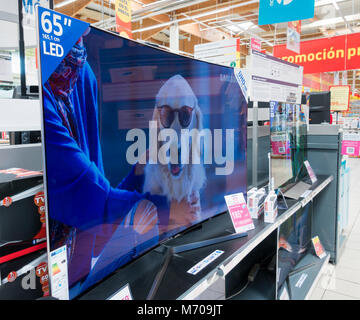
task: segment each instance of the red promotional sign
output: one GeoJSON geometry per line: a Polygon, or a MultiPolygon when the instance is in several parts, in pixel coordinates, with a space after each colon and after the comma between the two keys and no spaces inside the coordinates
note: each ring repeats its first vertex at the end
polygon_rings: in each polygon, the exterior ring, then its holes
{"type": "Polygon", "coordinates": [[[261,40],[257,38],[251,38],[251,49],[259,51],[261,51],[261,40]]]}
{"type": "Polygon", "coordinates": [[[296,32],[300,34],[301,32],[301,20],[297,21],[294,21],[288,22],[288,27],[295,30],[296,32]]]}
{"type": "Polygon", "coordinates": [[[349,70],[360,69],[360,33],[355,34],[326,38],[301,42],[301,47],[300,54],[298,54],[286,49],[286,45],[275,46],[273,54],[274,56],[293,63],[304,66],[304,74],[325,72],[349,70]]]}
{"type": "Polygon", "coordinates": [[[132,34],[131,29],[132,28],[131,21],[131,1],[129,0],[116,0],[115,3],[116,25],[116,31],[122,36],[128,38],[132,38],[132,34]]]}

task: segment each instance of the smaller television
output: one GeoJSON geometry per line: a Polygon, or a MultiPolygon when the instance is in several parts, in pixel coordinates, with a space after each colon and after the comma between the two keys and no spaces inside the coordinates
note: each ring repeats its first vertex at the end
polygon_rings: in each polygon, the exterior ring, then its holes
{"type": "MultiPolygon", "coordinates": [[[[310,110],[309,111],[310,124],[320,124],[325,122],[330,123],[330,104],[331,96],[330,91],[326,91],[328,92],[315,92],[310,94],[309,101],[310,110]]],[[[302,100],[306,103],[305,95],[303,95],[302,100]]]]}

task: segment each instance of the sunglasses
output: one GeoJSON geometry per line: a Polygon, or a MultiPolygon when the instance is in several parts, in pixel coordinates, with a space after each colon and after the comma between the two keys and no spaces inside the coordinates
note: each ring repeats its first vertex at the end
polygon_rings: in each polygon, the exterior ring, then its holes
{"type": "Polygon", "coordinates": [[[185,128],[189,126],[191,122],[192,116],[193,108],[186,106],[184,106],[179,109],[172,109],[169,105],[166,105],[158,107],[160,115],[160,121],[164,128],[170,128],[170,127],[173,122],[175,118],[175,113],[178,113],[178,116],[180,124],[183,128],[185,128]]]}

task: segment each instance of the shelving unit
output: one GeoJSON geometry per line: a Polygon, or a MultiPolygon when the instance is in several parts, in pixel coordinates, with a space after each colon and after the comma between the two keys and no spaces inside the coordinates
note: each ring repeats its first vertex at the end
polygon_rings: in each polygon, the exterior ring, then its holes
{"type": "Polygon", "coordinates": [[[311,266],[299,272],[289,276],[288,284],[289,284],[288,290],[290,293],[292,300],[307,300],[310,296],[319,279],[323,273],[324,269],[328,263],[330,258],[330,254],[328,254],[322,259],[320,259],[312,253],[308,253],[304,258],[302,258],[295,268],[295,271],[304,267],[311,266]]]}
{"type": "MultiPolygon", "coordinates": [[[[310,194],[307,198],[296,201],[288,201],[289,209],[280,211],[277,220],[272,224],[264,223],[263,218],[254,221],[255,229],[248,232],[248,237],[241,238],[175,255],[171,260],[165,273],[155,299],[168,299],[191,300],[195,299],[219,280],[231,283],[232,289],[225,285],[226,296],[229,296],[243,285],[243,281],[236,282],[235,278],[242,278],[236,270],[248,270],[254,260],[262,258],[258,255],[262,250],[261,246],[277,249],[277,228],[283,223],[314,198],[323,196],[324,189],[333,181],[333,176],[318,176],[318,181],[312,186],[310,194]],[[225,251],[220,257],[195,276],[187,273],[188,270],[216,249],[225,251]]],[[[137,260],[123,267],[83,295],[78,299],[101,300],[108,299],[124,285],[129,283],[134,299],[145,299],[152,285],[153,280],[162,264],[164,257],[159,249],[149,252],[137,260]]],[[[224,235],[225,230],[232,230],[231,221],[228,214],[223,214],[203,223],[201,229],[192,231],[167,242],[166,246],[173,246],[207,239],[224,235]]],[[[255,282],[250,285],[243,293],[233,299],[276,299],[276,277],[272,278],[272,285],[267,279],[266,273],[260,272],[255,282]]]]}

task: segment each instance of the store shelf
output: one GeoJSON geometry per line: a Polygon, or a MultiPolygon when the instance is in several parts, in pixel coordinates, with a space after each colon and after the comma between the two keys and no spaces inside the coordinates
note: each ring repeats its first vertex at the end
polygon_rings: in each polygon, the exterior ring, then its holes
{"type": "MultiPolygon", "coordinates": [[[[267,270],[260,270],[254,282],[249,284],[245,290],[239,294],[231,298],[230,300],[275,300],[274,292],[276,292],[276,284],[275,286],[274,276],[270,274],[267,270]]],[[[241,288],[236,289],[241,291],[241,288]]]]}
{"type": "Polygon", "coordinates": [[[328,254],[322,259],[319,258],[312,253],[308,253],[305,257],[301,259],[299,263],[295,266],[294,270],[300,269],[306,266],[312,266],[299,272],[289,276],[289,289],[291,300],[306,300],[310,297],[313,290],[316,286],[328,263],[330,258],[330,254],[328,254]]]}
{"type": "MultiPolygon", "coordinates": [[[[289,209],[280,211],[277,220],[272,224],[264,223],[263,216],[258,220],[254,220],[255,229],[248,232],[249,236],[179,254],[173,255],[154,299],[170,299],[193,300],[210,287],[219,279],[227,275],[253,250],[284,222],[301,208],[301,201],[288,200],[289,209]],[[219,258],[196,275],[192,275],[186,272],[202,259],[215,250],[223,250],[224,252],[219,258]]],[[[153,250],[145,255],[124,267],[79,298],[82,299],[106,299],[124,285],[129,284],[135,299],[146,299],[147,295],[151,288],[152,283],[164,260],[164,256],[157,250],[153,250]]],[[[173,246],[204,240],[224,235],[233,228],[228,214],[222,214],[203,223],[201,229],[186,233],[167,242],[166,245],[173,246]]],[[[315,195],[333,181],[333,176],[318,176],[318,182],[311,187],[315,195]]],[[[257,296],[255,281],[249,289],[248,294],[257,296]]]]}
{"type": "Polygon", "coordinates": [[[39,100],[25,99],[0,99],[0,132],[3,131],[7,132],[14,131],[36,131],[41,130],[41,121],[40,104],[39,100]]]}
{"type": "Polygon", "coordinates": [[[41,143],[36,143],[32,144],[8,145],[0,145],[0,169],[16,168],[20,168],[37,171],[42,169],[42,147],[41,143]]]}

